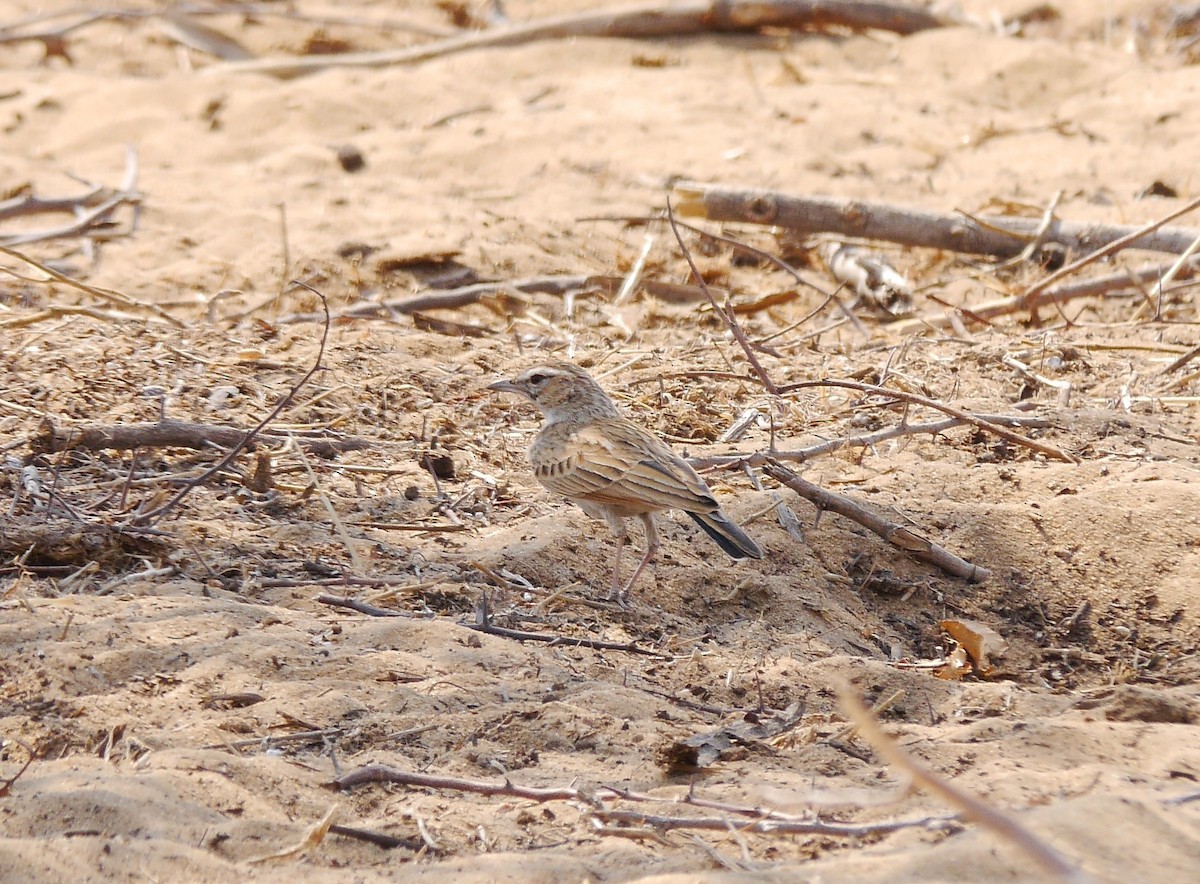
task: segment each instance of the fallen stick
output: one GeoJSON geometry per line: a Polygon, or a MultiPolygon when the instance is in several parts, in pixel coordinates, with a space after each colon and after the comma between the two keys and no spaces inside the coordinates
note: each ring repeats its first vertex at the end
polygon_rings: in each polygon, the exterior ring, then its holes
{"type": "Polygon", "coordinates": [[[857,30],[883,30],[905,35],[949,24],[949,20],[908,4],[844,0],[689,0],[678,4],[644,6],[554,17],[458,36],[428,44],[391,50],[224,63],[205,68],[205,73],[264,73],[286,78],[337,67],[380,67],[415,63],[470,50],[521,45],[543,40],[587,37],[641,39],[715,32],[753,32],[764,28],[801,29],[841,27],[857,30]]]}
{"type": "MultiPolygon", "coordinates": [[[[186,448],[196,450],[207,450],[217,447],[227,450],[245,440],[247,430],[237,427],[202,424],[170,419],[157,422],[119,425],[95,425],[73,428],[57,428],[49,419],[44,419],[37,433],[29,439],[30,449],[36,454],[54,453],[73,449],[98,450],[127,450],[143,448],[186,448]]],[[[344,452],[369,448],[369,443],[361,438],[334,439],[259,433],[256,438],[266,443],[280,445],[291,439],[319,456],[332,457],[344,452]]]]}
{"type": "Polygon", "coordinates": [[[824,489],[804,479],[771,457],[762,467],[763,471],[824,511],[829,510],[844,516],[866,527],[889,543],[906,551],[919,560],[935,565],[953,576],[979,583],[991,576],[989,570],[966,561],[933,542],[898,524],[891,522],[847,497],[824,489]]]}
{"type": "MultiPolygon", "coordinates": [[[[1044,225],[1041,219],[983,215],[978,222],[962,214],[944,215],[907,207],[845,199],[785,194],[773,191],[724,187],[694,182],[677,182],[673,191],[678,214],[721,222],[737,222],[782,227],[805,234],[827,233],[912,246],[1007,258],[1019,255],[1044,225]]],[[[1045,233],[1045,241],[1090,253],[1138,232],[1141,227],[1054,222],[1045,233]]],[[[1174,227],[1152,230],[1124,244],[1125,248],[1181,254],[1200,236],[1200,230],[1174,227]]]]}

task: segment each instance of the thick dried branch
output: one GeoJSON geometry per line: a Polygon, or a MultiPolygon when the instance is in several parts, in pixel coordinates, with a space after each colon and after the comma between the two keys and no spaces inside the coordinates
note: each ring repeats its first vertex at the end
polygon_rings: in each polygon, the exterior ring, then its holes
{"type": "Polygon", "coordinates": [[[928,539],[903,526],[890,521],[849,498],[822,488],[804,479],[772,458],[768,458],[762,469],[769,475],[821,509],[836,512],[864,526],[891,544],[904,550],[916,558],[934,565],[954,576],[974,582],[981,582],[991,575],[987,569],[964,560],[928,539]]]}
{"type": "MultiPolygon", "coordinates": [[[[51,453],[75,449],[96,450],[127,450],[143,448],[186,448],[195,450],[228,449],[238,444],[245,438],[247,431],[237,427],[202,424],[170,419],[157,422],[119,425],[95,425],[72,428],[57,428],[49,419],[45,419],[29,443],[32,451],[37,454],[51,453]]],[[[319,456],[332,457],[344,452],[368,448],[370,443],[362,439],[334,439],[261,433],[255,438],[269,444],[282,445],[291,439],[319,456]]]]}
{"type": "Polygon", "coordinates": [[[714,32],[746,32],[767,28],[804,29],[842,27],[857,30],[875,29],[907,34],[947,25],[947,20],[909,4],[844,0],[691,0],[687,2],[566,15],[459,36],[429,44],[395,50],[315,56],[305,58],[233,62],[213,66],[208,72],[250,72],[292,77],[334,67],[378,67],[415,63],[469,50],[520,45],[542,40],[586,37],[642,39],[714,32]]]}
{"type": "MultiPolygon", "coordinates": [[[[732,188],[693,182],[676,183],[674,190],[678,214],[723,222],[738,222],[782,227],[805,234],[828,233],[913,246],[1008,258],[1020,254],[1029,240],[1039,235],[1040,219],[997,216],[980,217],[981,224],[961,214],[944,215],[906,207],[847,199],[793,195],[764,190],[732,188]]],[[[1142,229],[1138,227],[1056,222],[1045,232],[1045,242],[1061,244],[1075,251],[1090,252],[1120,240],[1142,229]]],[[[1180,254],[1200,235],[1200,230],[1181,228],[1162,228],[1136,237],[1123,247],[1180,254]]]]}

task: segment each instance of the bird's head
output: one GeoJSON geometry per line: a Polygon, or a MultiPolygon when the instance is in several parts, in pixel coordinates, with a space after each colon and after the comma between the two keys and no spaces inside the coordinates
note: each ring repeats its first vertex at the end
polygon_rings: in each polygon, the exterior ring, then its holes
{"type": "Polygon", "coordinates": [[[530,399],[543,413],[550,423],[573,419],[589,420],[599,417],[616,416],[619,412],[606,393],[583,369],[566,362],[555,362],[529,368],[510,379],[491,384],[486,388],[493,391],[517,393],[530,399]]]}

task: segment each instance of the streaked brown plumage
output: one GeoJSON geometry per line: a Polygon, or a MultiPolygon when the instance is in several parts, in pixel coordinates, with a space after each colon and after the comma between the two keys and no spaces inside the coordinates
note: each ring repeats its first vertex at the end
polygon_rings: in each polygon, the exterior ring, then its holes
{"type": "Polygon", "coordinates": [[[689,514],[732,558],[761,558],[762,552],[754,541],[726,517],[705,481],[662,441],[625,417],[602,388],[584,370],[566,362],[552,362],[529,369],[509,380],[493,383],[488,389],[525,395],[539,407],[547,420],[528,451],[535,476],[545,487],[577,503],[590,517],[605,520],[617,536],[617,551],[610,597],[622,602],[647,565],[653,560],[659,545],[652,514],[666,509],[680,509],[689,514]],[[627,536],[625,519],[636,516],[642,521],[646,534],[646,554],[623,587],[620,580],[620,559],[627,536]]]}

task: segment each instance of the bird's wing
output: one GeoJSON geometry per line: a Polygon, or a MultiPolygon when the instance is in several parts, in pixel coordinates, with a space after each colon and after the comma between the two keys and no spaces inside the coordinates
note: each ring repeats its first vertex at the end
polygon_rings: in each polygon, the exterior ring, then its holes
{"type": "Polygon", "coordinates": [[[672,509],[707,513],[717,509],[717,502],[703,479],[683,460],[658,439],[637,425],[623,419],[608,419],[588,424],[561,436],[545,434],[531,453],[537,478],[550,490],[570,498],[579,498],[610,506],[627,507],[636,512],[672,509]]]}

